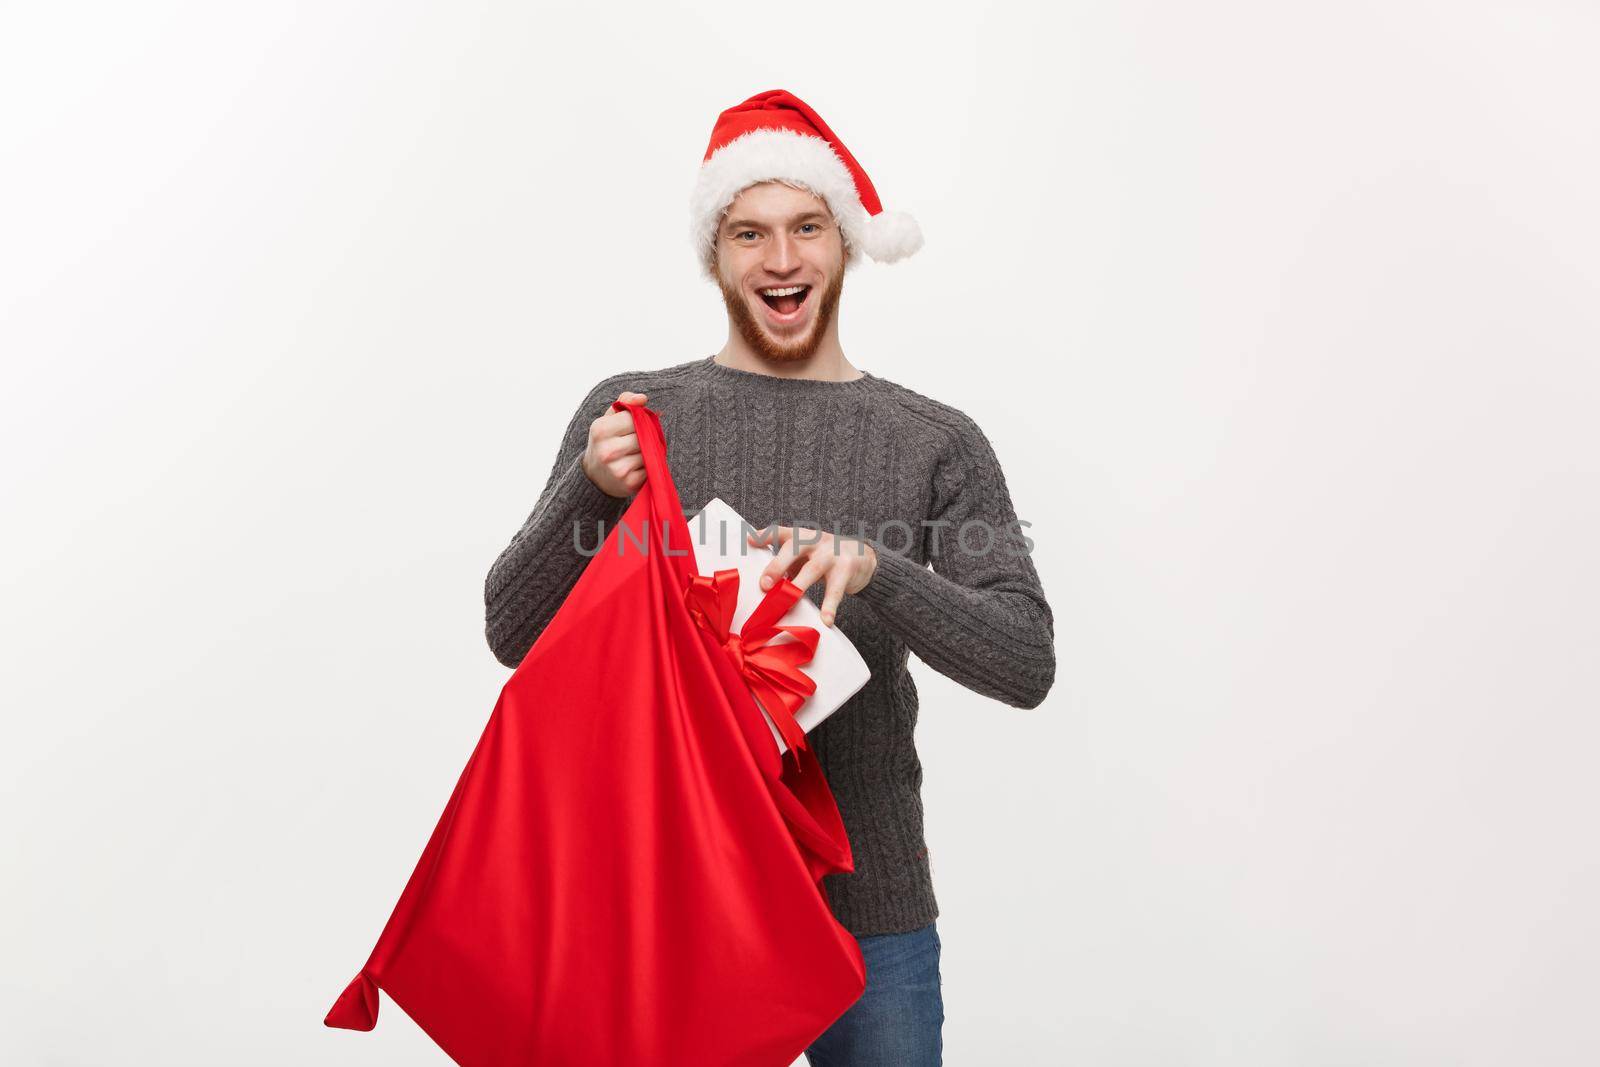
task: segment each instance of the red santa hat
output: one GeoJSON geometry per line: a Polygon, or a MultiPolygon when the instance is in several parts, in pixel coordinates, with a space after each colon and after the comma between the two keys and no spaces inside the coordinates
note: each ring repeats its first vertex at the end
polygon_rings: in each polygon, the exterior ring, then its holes
{"type": "Polygon", "coordinates": [[[875,189],[863,168],[810,106],[783,89],[761,92],[719,115],[691,196],[692,239],[708,274],[714,267],[717,230],[724,212],[743,189],[762,181],[782,179],[801,183],[825,201],[841,227],[848,251],[856,248],[878,262],[891,263],[910,256],[924,244],[917,221],[906,213],[884,211],[875,189]]]}

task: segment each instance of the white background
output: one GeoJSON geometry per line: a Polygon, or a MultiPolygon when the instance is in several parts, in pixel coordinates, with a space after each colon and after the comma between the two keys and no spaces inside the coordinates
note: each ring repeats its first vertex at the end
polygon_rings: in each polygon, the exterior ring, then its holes
{"type": "Polygon", "coordinates": [[[1600,513],[1598,15],[1589,3],[1012,3],[947,13],[923,4],[533,6],[457,3],[13,5],[0,18],[0,301],[4,736],[0,744],[0,1059],[9,1064],[436,1064],[445,1057],[389,1000],[373,1034],[326,1030],[321,1017],[366,958],[508,676],[483,641],[481,586],[488,566],[533,505],[572,407],[600,376],[710,355],[726,333],[720,299],[693,271],[686,197],[717,112],[762,89],[788,88],[816,107],[864,163],[888,206],[918,215],[929,243],[912,261],[851,272],[842,338],[853,363],[963,408],[988,431],[1004,467],[1057,620],[1059,682],[1039,710],[1011,710],[917,666],[929,839],[942,915],[947,1062],[959,1065],[1581,1065],[1598,1061],[1595,784],[1600,513]]]}

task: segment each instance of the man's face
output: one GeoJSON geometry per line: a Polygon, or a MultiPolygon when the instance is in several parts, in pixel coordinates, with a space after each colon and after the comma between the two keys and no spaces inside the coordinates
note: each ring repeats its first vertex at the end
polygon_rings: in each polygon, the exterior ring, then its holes
{"type": "Polygon", "coordinates": [[[798,361],[810,358],[821,344],[836,313],[844,278],[844,247],[842,233],[825,202],[810,192],[768,181],[745,189],[731,204],[719,228],[717,238],[717,277],[731,322],[754,351],[770,361],[798,361]]]}

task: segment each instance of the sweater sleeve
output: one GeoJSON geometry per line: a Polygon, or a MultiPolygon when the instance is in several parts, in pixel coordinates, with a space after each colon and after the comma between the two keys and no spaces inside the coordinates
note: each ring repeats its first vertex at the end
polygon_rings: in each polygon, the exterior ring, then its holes
{"type": "Polygon", "coordinates": [[[974,691],[1019,708],[1037,708],[1053,685],[1056,664],[1052,613],[1028,550],[1032,547],[1018,522],[1003,473],[990,443],[976,423],[966,417],[935,470],[932,524],[928,531],[930,569],[875,537],[864,538],[877,553],[877,570],[857,596],[872,606],[883,623],[927,665],[974,691]]]}
{"type": "Polygon", "coordinates": [[[484,584],[486,640],[497,660],[506,666],[515,668],[537,640],[593,557],[592,553],[626,510],[630,499],[608,496],[586,476],[581,462],[591,421],[603,414],[625,386],[609,378],[591,390],[570,420],[559,446],[555,462],[534,508],[492,565],[484,584]]]}

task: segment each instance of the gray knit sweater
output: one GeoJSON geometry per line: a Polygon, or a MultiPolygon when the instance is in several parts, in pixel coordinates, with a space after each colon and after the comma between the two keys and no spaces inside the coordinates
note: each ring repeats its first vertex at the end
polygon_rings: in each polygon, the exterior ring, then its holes
{"type": "MultiPolygon", "coordinates": [[[[1053,620],[997,458],[979,426],[961,411],[870,373],[849,382],[793,379],[725,367],[708,357],[652,371],[628,371],[603,379],[587,394],[567,426],[547,482],[531,514],[489,570],[485,588],[487,640],[500,663],[516,666],[554,614],[629,501],[604,494],[580,467],[589,423],[625,390],[646,393],[667,437],[669,465],[687,515],[719,496],[757,529],[774,522],[865,536],[877,552],[878,568],[864,589],[843,599],[835,620],[871,667],[871,681],[809,735],[844,820],[857,869],[823,879],[834,914],[855,936],[910,931],[938,917],[923,823],[922,771],[914,741],[919,696],[908,668],[908,653],[977,693],[1019,708],[1037,707],[1054,681],[1053,620]]],[[[820,606],[824,584],[817,581],[806,592],[820,606]]]]}

